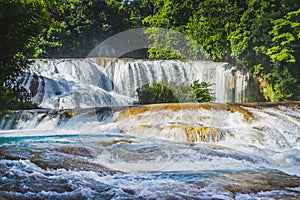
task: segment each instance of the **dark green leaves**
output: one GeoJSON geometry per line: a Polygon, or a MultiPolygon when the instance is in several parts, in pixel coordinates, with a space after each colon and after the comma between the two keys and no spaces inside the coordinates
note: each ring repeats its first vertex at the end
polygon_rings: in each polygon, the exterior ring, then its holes
{"type": "Polygon", "coordinates": [[[141,104],[146,104],[165,103],[178,103],[178,99],[176,97],[173,93],[172,90],[162,84],[156,83],[154,83],[154,84],[150,86],[149,84],[145,85],[137,90],[139,102],[141,104]]]}
{"type": "Polygon", "coordinates": [[[189,6],[186,4],[177,4],[181,1],[169,0],[165,2],[158,0],[154,2],[158,9],[154,16],[150,16],[143,21],[147,23],[152,27],[163,27],[175,30],[180,31],[198,43],[198,49],[194,43],[186,43],[187,47],[182,48],[179,46],[169,44],[177,44],[175,39],[166,35],[161,35],[157,32],[153,31],[148,32],[154,41],[153,46],[149,50],[151,58],[159,58],[163,57],[169,59],[179,58],[183,55],[190,55],[181,53],[188,48],[195,53],[208,53],[213,60],[230,62],[250,71],[255,78],[259,77],[266,80],[269,85],[269,90],[265,95],[267,100],[272,101],[284,101],[294,99],[300,99],[300,95],[296,96],[300,78],[299,66],[300,60],[300,1],[260,0],[237,1],[235,0],[216,0],[190,1],[189,6]],[[178,13],[182,13],[182,17],[178,17],[178,13]],[[188,9],[190,12],[183,12],[188,9]]]}
{"type": "Polygon", "coordinates": [[[197,102],[210,102],[215,99],[211,93],[210,88],[211,84],[204,82],[199,83],[198,80],[189,85],[181,83],[168,83],[164,81],[160,83],[155,83],[151,85],[147,84],[137,89],[138,97],[140,105],[141,104],[166,103],[170,103],[197,102]]]}

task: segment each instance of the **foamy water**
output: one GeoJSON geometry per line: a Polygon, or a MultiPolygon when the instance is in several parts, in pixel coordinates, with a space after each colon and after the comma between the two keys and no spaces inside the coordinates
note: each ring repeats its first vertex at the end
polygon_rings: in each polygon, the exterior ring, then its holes
{"type": "Polygon", "coordinates": [[[108,107],[73,110],[32,110],[5,116],[1,121],[0,140],[0,197],[6,199],[262,199],[267,198],[280,199],[299,198],[300,177],[299,170],[300,151],[299,144],[299,103],[283,103],[279,104],[172,104],[131,107],[108,107]]]}

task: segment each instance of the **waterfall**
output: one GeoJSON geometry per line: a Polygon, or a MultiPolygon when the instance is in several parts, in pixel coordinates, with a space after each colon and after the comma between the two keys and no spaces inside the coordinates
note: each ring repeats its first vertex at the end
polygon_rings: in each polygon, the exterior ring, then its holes
{"type": "Polygon", "coordinates": [[[300,102],[264,103],[238,103],[232,101],[245,101],[253,91],[248,91],[252,86],[249,74],[227,63],[221,63],[197,61],[159,61],[124,59],[88,58],[90,59],[34,60],[22,78],[24,87],[32,96],[32,100],[40,105],[41,109],[18,111],[0,114],[0,199],[175,199],[261,199],[292,199],[299,197],[300,179],[300,102]],[[216,102],[206,103],[181,103],[138,105],[134,104],[136,88],[148,83],[159,82],[163,80],[172,83],[190,83],[195,80],[211,82],[211,87],[216,97],[216,102]]]}
{"type": "MultiPolygon", "coordinates": [[[[211,88],[216,97],[216,102],[241,102],[245,101],[248,90],[248,84],[250,77],[249,73],[242,70],[237,70],[236,67],[226,63],[207,61],[190,61],[156,60],[150,60],[116,59],[107,65],[104,65],[105,72],[109,78],[113,82],[115,91],[126,96],[135,97],[136,93],[136,89],[146,84],[151,84],[154,82],[160,82],[164,80],[173,83],[181,83],[190,84],[196,80],[212,83],[211,88]]],[[[99,63],[103,65],[101,61],[99,63]]]]}
{"type": "Polygon", "coordinates": [[[73,109],[43,109],[19,111],[13,113],[0,115],[0,199],[104,199],[113,197],[123,199],[160,199],[175,199],[198,198],[209,199],[292,199],[299,196],[300,178],[300,119],[300,102],[289,103],[190,103],[139,105],[131,106],[115,106],[73,109]],[[162,197],[160,192],[170,195],[162,197]]]}
{"type": "Polygon", "coordinates": [[[26,71],[23,83],[25,89],[31,93],[33,102],[44,108],[77,108],[96,107],[114,105],[129,104],[130,98],[118,94],[114,94],[112,82],[103,72],[101,67],[96,64],[92,59],[74,59],[52,60],[43,59],[41,60],[34,60],[32,64],[29,67],[28,71],[26,71]]]}
{"type": "MultiPolygon", "coordinates": [[[[47,137],[62,134],[79,134],[83,142],[85,135],[99,136],[103,137],[96,146],[100,144],[106,145],[119,142],[136,143],[140,140],[145,141],[168,141],[186,144],[197,144],[218,145],[213,148],[220,148],[223,152],[218,156],[222,158],[226,151],[238,153],[228,156],[234,159],[246,159],[249,165],[259,167],[284,168],[284,170],[294,170],[293,173],[299,169],[299,157],[299,137],[300,127],[299,116],[300,103],[293,103],[208,103],[156,104],[144,106],[113,106],[97,108],[52,110],[44,109],[21,111],[0,116],[0,127],[1,137],[33,137],[47,137]],[[241,156],[239,151],[248,153],[241,156]],[[111,140],[116,134],[118,137],[111,140]],[[258,154],[262,158],[257,158],[258,154]]],[[[122,166],[116,158],[114,167],[122,166]]],[[[232,166],[230,159],[227,166],[232,166]]],[[[110,159],[103,156],[103,160],[110,159]]]]}
{"type": "Polygon", "coordinates": [[[207,103],[157,104],[142,106],[114,106],[94,108],[78,109],[64,109],[56,110],[42,109],[19,111],[9,114],[0,115],[0,130],[10,130],[14,129],[23,130],[57,130],[61,129],[74,130],[75,127],[81,131],[91,133],[105,133],[113,131],[119,132],[141,137],[172,140],[183,142],[193,142],[210,141],[219,142],[225,140],[239,144],[243,143],[253,145],[268,147],[272,147],[279,149],[299,148],[299,134],[300,129],[299,114],[300,103],[296,102],[292,103],[207,103]]]}
{"type": "Polygon", "coordinates": [[[245,101],[248,91],[249,83],[249,74],[227,63],[222,63],[206,61],[187,61],[145,60],[123,59],[97,58],[88,58],[84,59],[45,59],[33,60],[25,74],[23,84],[26,90],[31,93],[33,102],[44,108],[55,108],[59,109],[66,108],[78,108],[97,107],[115,105],[125,105],[132,104],[136,97],[136,89],[146,84],[150,84],[157,82],[166,81],[172,83],[181,83],[190,84],[196,80],[208,82],[212,84],[211,89],[216,98],[216,102],[241,102],[245,101]]]}

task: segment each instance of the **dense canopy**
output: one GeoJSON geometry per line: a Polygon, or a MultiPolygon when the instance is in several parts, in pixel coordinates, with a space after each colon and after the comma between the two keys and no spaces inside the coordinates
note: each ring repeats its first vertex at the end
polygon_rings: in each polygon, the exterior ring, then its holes
{"type": "Polygon", "coordinates": [[[1,70],[0,79],[2,109],[8,109],[12,101],[18,101],[16,86],[13,90],[12,85],[17,85],[17,78],[22,68],[30,58],[45,57],[85,57],[90,50],[106,38],[125,30],[140,27],[149,27],[146,33],[153,39],[153,43],[148,50],[148,58],[183,59],[189,54],[200,53],[207,55],[216,61],[227,61],[247,70],[261,83],[265,98],[269,101],[283,101],[299,99],[300,61],[300,2],[283,0],[248,0],[244,1],[230,0],[132,0],[128,1],[106,0],[101,1],[97,0],[8,0],[0,2],[0,66],[1,70]],[[156,31],[155,27],[160,27],[183,33],[186,37],[184,49],[173,36],[173,32],[162,34],[156,31]]]}

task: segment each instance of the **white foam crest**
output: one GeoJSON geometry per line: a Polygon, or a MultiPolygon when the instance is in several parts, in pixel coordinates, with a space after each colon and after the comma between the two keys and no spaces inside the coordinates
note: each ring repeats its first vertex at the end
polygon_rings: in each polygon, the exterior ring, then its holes
{"type": "Polygon", "coordinates": [[[129,104],[130,98],[126,97],[119,98],[122,96],[120,95],[114,97],[115,93],[109,93],[112,91],[113,87],[111,80],[102,72],[103,68],[99,66],[91,59],[72,59],[68,60],[35,60],[29,69],[29,73],[23,84],[25,88],[33,94],[33,102],[38,103],[40,107],[53,109],[57,108],[61,109],[66,108],[84,108],[98,106],[129,104]]]}
{"type": "Polygon", "coordinates": [[[300,123],[297,117],[288,116],[290,115],[284,111],[279,110],[272,108],[266,108],[261,110],[257,109],[249,109],[257,116],[258,120],[253,123],[253,127],[258,127],[259,133],[263,134],[265,138],[266,143],[273,141],[273,146],[276,145],[274,148],[279,149],[300,148],[300,137],[298,134],[300,131],[300,123]],[[260,126],[262,130],[259,130],[260,126]]]}
{"type": "Polygon", "coordinates": [[[30,137],[49,136],[56,136],[75,135],[73,134],[77,135],[80,133],[76,130],[72,130],[64,129],[55,130],[51,129],[50,130],[42,129],[26,129],[24,130],[0,130],[0,138],[3,137],[30,137]]]}
{"type": "Polygon", "coordinates": [[[3,165],[7,167],[9,167],[9,169],[8,173],[11,175],[17,174],[18,175],[27,177],[32,176],[36,176],[45,177],[44,172],[46,172],[28,160],[11,160],[1,159],[0,162],[3,165]]]}
{"type": "Polygon", "coordinates": [[[213,150],[209,148],[204,148],[201,146],[192,147],[188,145],[184,146],[174,145],[166,146],[160,143],[155,145],[147,142],[137,143],[137,140],[131,144],[115,144],[98,155],[95,162],[100,163],[111,169],[129,172],[135,172],[139,171],[143,172],[148,171],[148,172],[157,171],[194,171],[217,170],[246,170],[260,168],[264,167],[271,168],[275,166],[272,162],[262,157],[240,152],[236,152],[233,150],[213,150]]]}
{"type": "Polygon", "coordinates": [[[165,61],[133,60],[117,59],[109,62],[104,58],[97,58],[95,59],[54,59],[34,60],[25,76],[24,87],[33,94],[32,100],[36,103],[45,108],[83,108],[97,106],[120,105],[126,105],[131,104],[137,94],[135,90],[146,84],[155,82],[166,81],[173,83],[182,83],[189,84],[196,80],[208,82],[212,84],[211,88],[215,94],[217,102],[230,102],[235,101],[239,102],[245,99],[248,88],[248,84],[249,74],[237,70],[232,66],[227,63],[220,63],[205,61],[165,61]]]}
{"type": "Polygon", "coordinates": [[[239,193],[236,194],[235,199],[240,200],[245,200],[262,199],[294,199],[294,197],[297,197],[297,193],[292,192],[288,191],[280,190],[272,190],[270,191],[264,191],[256,193],[247,194],[239,193]]]}
{"type": "Polygon", "coordinates": [[[119,128],[124,131],[128,134],[133,135],[139,137],[143,137],[161,139],[167,139],[174,140],[180,142],[187,142],[187,137],[186,133],[184,129],[185,126],[196,127],[209,127],[213,128],[220,129],[220,131],[234,128],[251,128],[251,125],[243,120],[242,114],[238,112],[234,113],[223,111],[201,109],[189,110],[181,109],[178,111],[174,111],[162,109],[158,111],[157,110],[149,111],[129,117],[117,122],[119,128]]]}
{"type": "MultiPolygon", "coordinates": [[[[215,158],[207,161],[203,160],[196,162],[175,162],[171,161],[159,162],[144,162],[146,163],[140,162],[133,163],[125,162],[112,162],[103,164],[111,169],[118,170],[126,172],[149,172],[162,171],[166,172],[179,171],[183,172],[194,171],[217,170],[247,170],[261,167],[256,164],[250,165],[246,163],[248,162],[242,161],[238,161],[234,159],[228,158],[215,158]]],[[[99,160],[103,163],[103,158],[99,156],[99,160]]]]}
{"type": "Polygon", "coordinates": [[[154,82],[160,82],[164,80],[173,83],[191,83],[196,80],[208,82],[212,84],[212,89],[216,95],[216,101],[219,102],[243,101],[247,92],[249,74],[237,70],[227,63],[220,63],[205,61],[189,61],[185,62],[179,61],[151,61],[139,60],[131,61],[117,60],[116,65],[112,65],[113,69],[110,69],[110,66],[107,67],[108,75],[114,83],[115,89],[118,92],[127,96],[134,97],[136,96],[136,89],[146,84],[151,84],[154,82]]]}

